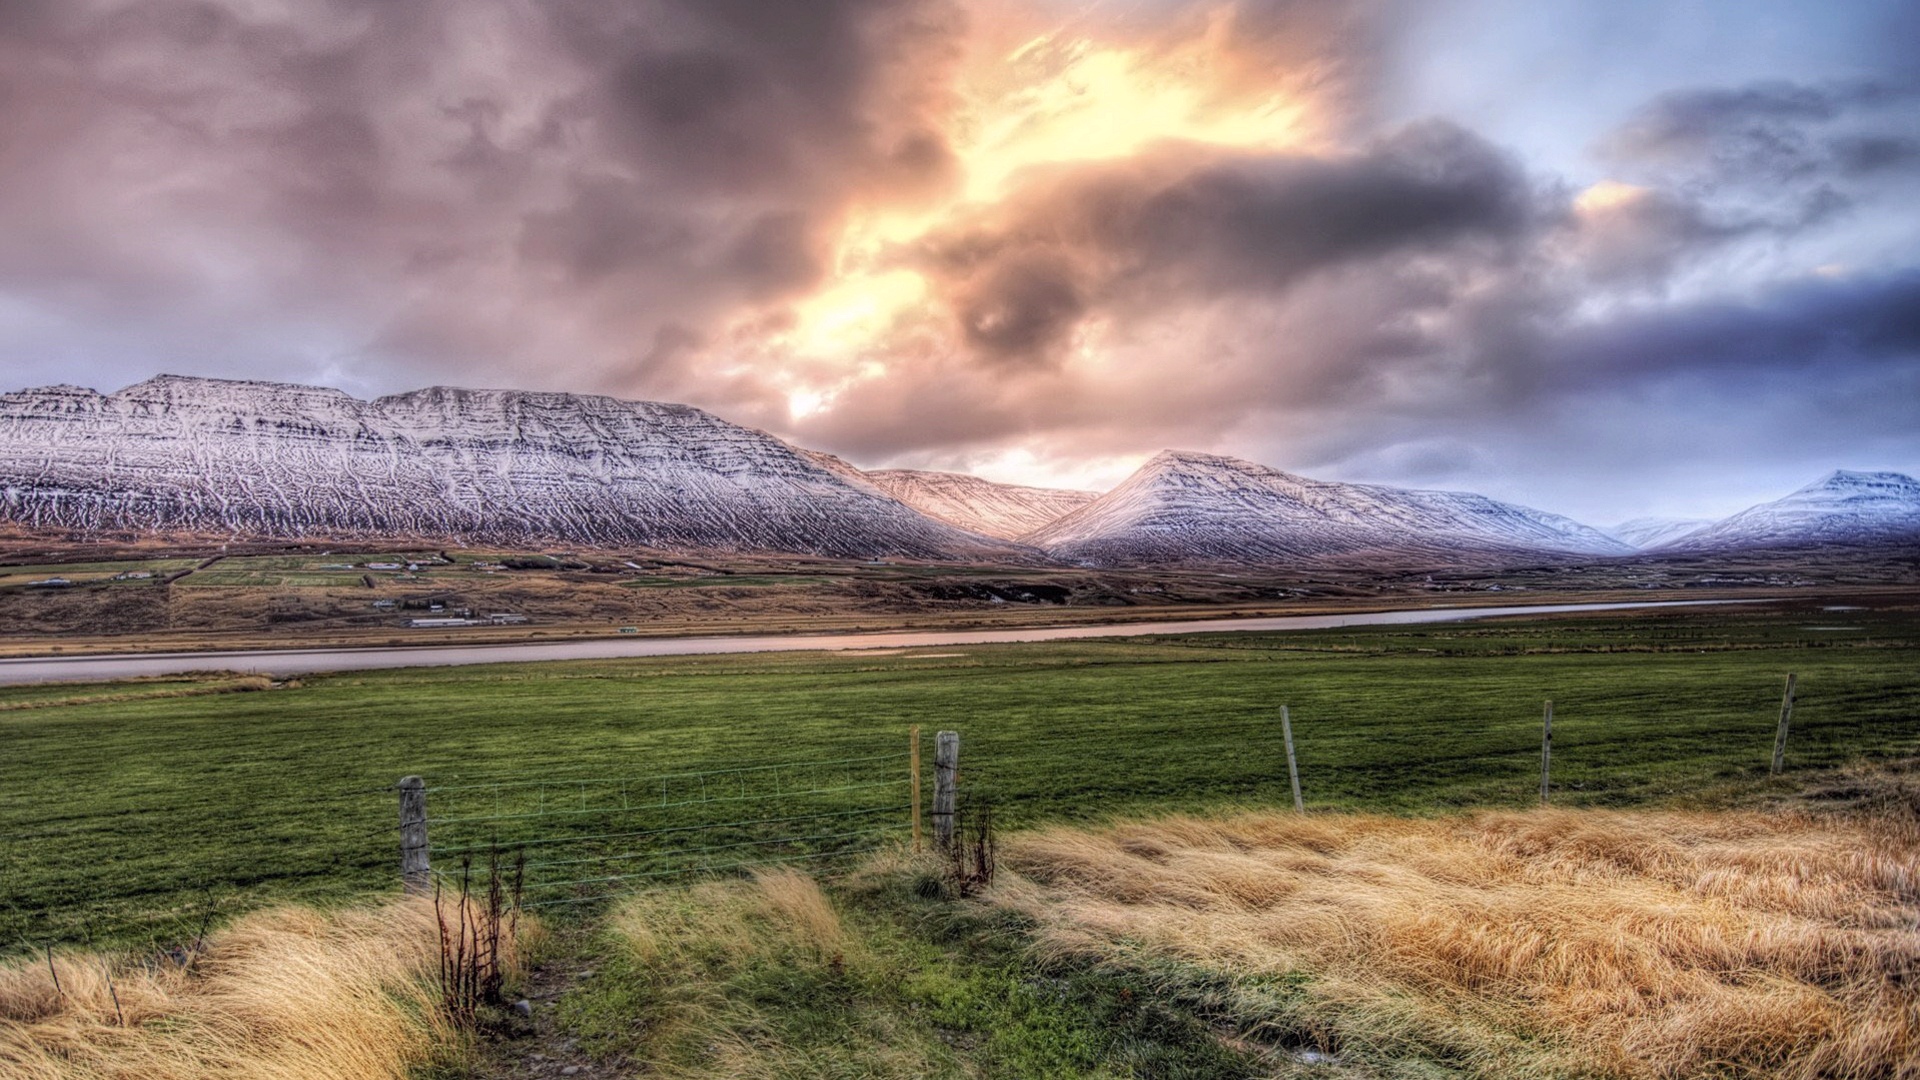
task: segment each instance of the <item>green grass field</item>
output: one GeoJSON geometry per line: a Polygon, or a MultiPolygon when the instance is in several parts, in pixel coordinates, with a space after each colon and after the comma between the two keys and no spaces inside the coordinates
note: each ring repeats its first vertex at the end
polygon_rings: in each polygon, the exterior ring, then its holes
{"type": "Polygon", "coordinates": [[[53,577],[61,577],[76,583],[108,583],[134,585],[153,585],[156,579],[195,566],[196,559],[175,559],[88,562],[53,564],[0,566],[0,588],[31,587],[33,582],[53,577]],[[121,583],[111,581],[117,574],[142,571],[153,576],[121,583]]]}
{"type": "MultiPolygon", "coordinates": [[[[436,785],[483,785],[434,795],[436,818],[507,810],[509,838],[599,827],[611,786],[580,787],[579,815],[566,810],[575,779],[636,778],[628,801],[673,773],[890,754],[890,760],[827,770],[837,779],[899,786],[857,796],[876,808],[903,793],[907,730],[920,724],[929,760],[934,729],[961,731],[963,790],[991,801],[1002,826],[1130,812],[1280,803],[1289,798],[1277,709],[1290,705],[1308,806],[1418,813],[1537,800],[1541,703],[1554,699],[1556,802],[1620,806],[1747,790],[1764,781],[1784,674],[1800,679],[1788,760],[1794,771],[1920,751],[1920,618],[1910,611],[1788,609],[1726,608],[1430,627],[927,649],[895,654],[783,654],[423,669],[313,677],[277,690],[229,677],[0,689],[0,876],[6,883],[0,938],[9,948],[51,937],[113,937],[124,919],[161,927],[282,897],[337,898],[396,884],[395,779],[416,772],[436,785]],[[495,793],[484,785],[530,779],[550,784],[495,793]]],[[[727,781],[668,780],[662,802],[722,801],[675,812],[724,820],[727,781]]],[[[839,796],[784,792],[820,809],[839,796]]],[[[619,823],[650,820],[629,804],[619,823]]],[[[904,831],[904,813],[882,821],[904,831]]]]}
{"type": "Polygon", "coordinates": [[[346,555],[304,555],[236,556],[222,559],[212,566],[181,579],[180,585],[195,588],[240,587],[348,587],[359,585],[364,574],[389,579],[397,573],[392,570],[377,571],[365,569],[366,563],[406,564],[422,555],[357,553],[346,555]]]}

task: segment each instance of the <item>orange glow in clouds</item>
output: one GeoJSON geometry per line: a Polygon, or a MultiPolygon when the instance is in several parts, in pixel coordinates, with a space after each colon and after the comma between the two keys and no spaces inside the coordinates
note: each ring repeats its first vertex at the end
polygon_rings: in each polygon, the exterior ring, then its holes
{"type": "Polygon", "coordinates": [[[833,278],[814,295],[793,306],[794,324],[771,343],[779,351],[816,362],[787,368],[789,410],[795,418],[829,407],[839,392],[862,379],[884,374],[884,360],[873,355],[904,322],[938,318],[937,301],[921,274],[884,263],[886,251],[987,208],[1018,189],[1022,172],[1033,167],[1128,158],[1157,142],[1175,140],[1252,150],[1302,149],[1314,144],[1310,101],[1272,85],[1249,87],[1228,84],[1224,18],[1214,18],[1196,37],[1172,47],[1120,46],[1059,30],[1035,36],[1010,51],[975,58],[961,74],[958,107],[945,134],[959,164],[960,180],[943,204],[918,212],[872,211],[852,215],[836,245],[833,278]]]}

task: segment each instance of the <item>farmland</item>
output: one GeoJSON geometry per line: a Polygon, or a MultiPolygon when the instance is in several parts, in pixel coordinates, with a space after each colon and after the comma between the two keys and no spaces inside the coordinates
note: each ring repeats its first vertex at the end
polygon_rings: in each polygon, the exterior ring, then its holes
{"type": "Polygon", "coordinates": [[[1910,873],[1912,763],[1920,748],[1920,602],[1880,591],[1773,604],[1521,617],[1474,623],[952,647],[407,669],[282,679],[265,672],[0,688],[0,850],[8,890],[1,913],[0,1059],[71,1077],[82,1062],[184,1078],[210,1067],[444,1079],[652,1072],[684,1076],[1683,1076],[1711,1055],[1799,1075],[1891,1076],[1917,1052],[1902,1023],[1899,875],[1910,873]],[[425,901],[397,907],[396,779],[426,777],[437,870],[458,877],[460,844],[531,851],[526,957],[509,986],[532,1010],[462,1030],[440,1009],[425,901]],[[964,901],[934,858],[906,854],[907,733],[958,730],[963,809],[990,807],[1004,840],[1004,887],[964,901]],[[1733,958],[1768,978],[1723,986],[1699,960],[1728,918],[1800,944],[1733,958]],[[365,1014],[298,1008],[268,968],[291,956],[361,1003],[365,1014]],[[1785,674],[1798,677],[1785,777],[1767,776],[1785,674]],[[1276,713],[1291,714],[1308,816],[1293,816],[1276,713]],[[1553,810],[1538,812],[1541,711],[1554,705],[1553,810]],[[235,1009],[293,1035],[235,1042],[194,1035],[234,1024],[235,1009]],[[1517,914],[1550,895],[1564,925],[1551,951],[1517,914]],[[1601,991],[1648,1003],[1643,1020],[1616,1033],[1601,991]],[[216,962],[201,972],[150,960],[204,947],[216,962]],[[1665,1017],[1697,1020],[1684,1040],[1660,1042],[1665,1017]],[[1816,863],[1825,884],[1810,892],[1790,883],[1816,863]],[[99,948],[130,948],[108,979],[99,948]],[[1827,988],[1829,958],[1859,975],[1827,988]],[[262,910],[294,900],[329,911],[262,910]]]}
{"type": "Polygon", "coordinates": [[[246,541],[182,537],[82,544],[0,532],[0,656],[555,640],[617,635],[625,627],[646,635],[826,632],[891,628],[996,628],[1319,611],[1524,598],[1532,602],[1738,598],[1862,590],[1896,597],[1910,590],[1920,569],[1900,554],[1839,551],[1694,559],[1656,556],[1576,564],[1548,559],[1536,565],[1180,568],[944,563],[722,552],[513,550],[365,541],[246,541]],[[466,618],[461,624],[415,626],[415,618],[466,618]],[[512,617],[489,625],[490,613],[512,617]]]}
{"type": "Polygon", "coordinates": [[[1731,799],[1763,788],[1784,674],[1800,680],[1788,761],[1798,771],[1920,751],[1920,616],[1908,602],[1687,610],[1275,635],[1233,634],[867,653],[674,658],[337,674],[287,682],[223,674],[110,684],[0,689],[0,834],[9,883],[4,938],[104,936],[135,915],[192,920],[200,910],[235,911],[280,898],[343,898],[394,883],[394,780],[417,773],[433,784],[632,777],[895,754],[901,761],[873,766],[880,781],[902,777],[908,726],[961,731],[966,793],[994,805],[1003,826],[1098,819],[1112,814],[1281,804],[1288,795],[1276,710],[1290,705],[1309,807],[1422,814],[1469,807],[1517,807],[1537,798],[1540,715],[1545,698],[1555,705],[1554,786],[1558,805],[1610,807],[1731,799]]]}

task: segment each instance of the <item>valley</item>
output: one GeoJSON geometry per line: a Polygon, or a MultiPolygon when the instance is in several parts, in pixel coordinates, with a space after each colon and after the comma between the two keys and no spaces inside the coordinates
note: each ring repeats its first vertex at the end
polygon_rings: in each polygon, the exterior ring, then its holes
{"type": "Polygon", "coordinates": [[[988,629],[1366,610],[1433,604],[1596,602],[1846,593],[1896,594],[1920,585],[1920,558],[1891,558],[1884,552],[1816,551],[1748,556],[1549,559],[1526,565],[1458,566],[1426,564],[1215,569],[1062,567],[626,551],[444,548],[267,543],[53,543],[16,534],[0,546],[0,657],[105,652],[418,645],[715,634],[826,633],[899,629],[988,629]]]}

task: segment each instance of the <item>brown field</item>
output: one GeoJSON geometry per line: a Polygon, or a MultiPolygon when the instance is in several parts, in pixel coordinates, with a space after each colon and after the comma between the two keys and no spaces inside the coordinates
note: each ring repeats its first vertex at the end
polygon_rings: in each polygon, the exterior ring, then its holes
{"type": "Polygon", "coordinates": [[[1251,1039],[1331,1050],[1356,1063],[1425,1058],[1487,1076],[1920,1077],[1920,786],[1911,776],[1889,802],[1905,809],[1890,815],[1560,811],[1492,812],[1430,820],[1262,813],[1220,820],[1177,818],[1098,829],[1056,829],[1010,841],[1006,860],[1025,880],[1004,884],[999,899],[1039,921],[1041,947],[1059,956],[1152,969],[1178,965],[1224,976],[1243,991],[1242,1018],[1251,1039]]]}
{"type": "Polygon", "coordinates": [[[930,628],[994,628],[1339,610],[1426,603],[1527,603],[1889,592],[1908,596],[1920,577],[1920,563],[1889,553],[1827,553],[1816,558],[1725,558],[1709,564],[1647,559],[1478,568],[1406,566],[1098,570],[1041,565],[1005,566],[843,561],[796,556],[645,551],[498,552],[428,545],[265,541],[54,540],[0,533],[0,656],[64,653],[502,642],[608,636],[627,628],[652,636],[930,628]],[[520,625],[414,630],[407,618],[437,614],[432,604],[479,613],[514,612],[530,620],[520,625]],[[333,569],[399,552],[440,561],[416,574],[333,569]],[[46,588],[31,584],[71,565],[69,588],[46,588]],[[151,578],[113,581],[112,569],[148,567],[151,578]],[[487,568],[503,559],[519,563],[511,569],[487,568]]]}

